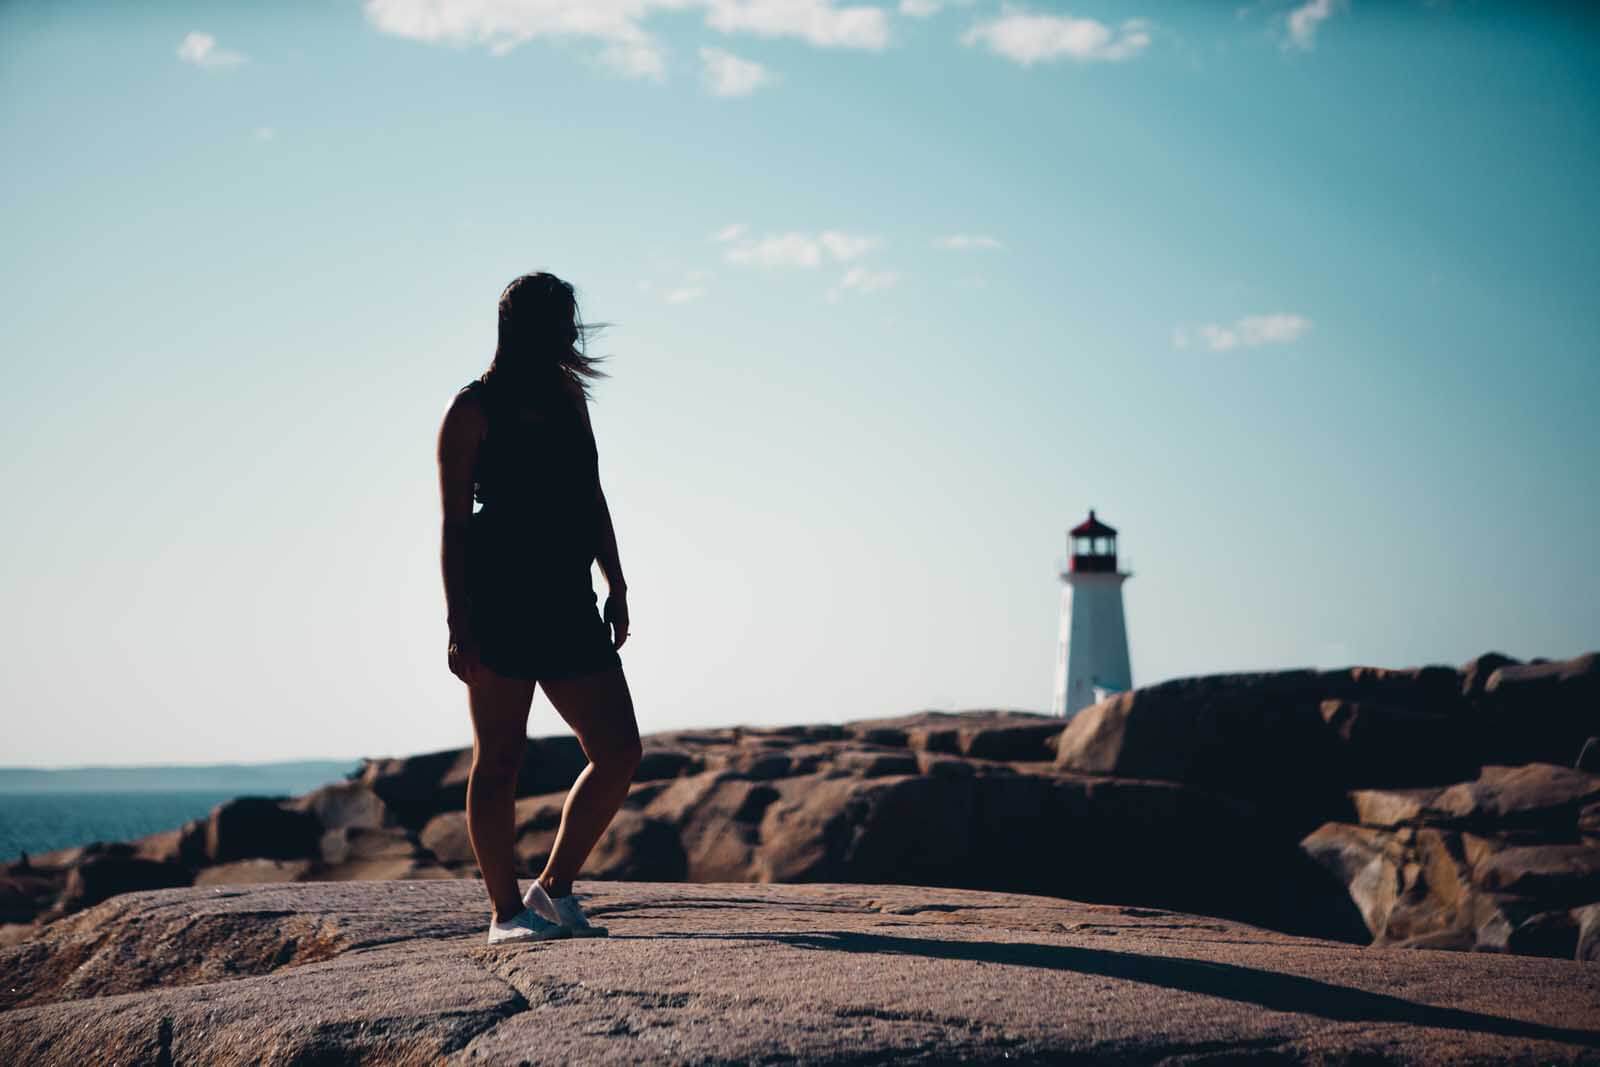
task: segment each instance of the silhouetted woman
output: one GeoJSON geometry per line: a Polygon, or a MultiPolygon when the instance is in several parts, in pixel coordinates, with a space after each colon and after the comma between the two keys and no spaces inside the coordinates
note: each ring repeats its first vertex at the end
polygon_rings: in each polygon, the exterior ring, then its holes
{"type": "Polygon", "coordinates": [[[487,372],[458,391],[443,419],[437,444],[443,515],[442,561],[449,631],[448,667],[467,684],[475,744],[465,806],[469,837],[492,904],[489,943],[606,933],[589,923],[572,892],[573,880],[625,797],[642,752],[634,710],[617,651],[629,633],[626,590],[610,515],[598,478],[597,451],[587,410],[587,381],[604,375],[583,349],[584,332],[571,285],[551,274],[536,273],[516,278],[500,296],[498,346],[487,372]],[[515,790],[536,683],[574,731],[589,761],[567,796],[549,860],[525,895],[519,890],[513,846],[515,790]],[[598,610],[589,570],[597,558],[609,588],[603,615],[598,610]]]}

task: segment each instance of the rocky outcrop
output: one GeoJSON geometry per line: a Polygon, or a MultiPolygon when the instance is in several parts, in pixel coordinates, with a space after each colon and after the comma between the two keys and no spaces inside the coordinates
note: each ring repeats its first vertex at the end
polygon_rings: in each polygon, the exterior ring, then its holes
{"type": "Polygon", "coordinates": [[[1353,792],[1355,823],[1328,822],[1304,839],[1303,849],[1348,889],[1376,943],[1417,947],[1469,949],[1584,959],[1580,942],[1590,906],[1600,899],[1600,841],[1583,817],[1600,803],[1600,775],[1548,764],[1530,764],[1518,767],[1486,766],[1476,779],[1441,788],[1353,792]]]}
{"type": "MultiPolygon", "coordinates": [[[[1595,953],[1596,853],[1600,837],[1600,778],[1569,766],[1600,728],[1596,657],[1523,665],[1493,652],[1459,668],[1308,670],[1186,678],[1130,692],[1086,709],[1070,722],[1014,711],[934,712],[845,723],[682,730],[651,734],[623,808],[591,854],[584,877],[651,881],[900,883],[1024,892],[1227,916],[1290,932],[1356,942],[1570,956],[1595,953]]],[[[477,874],[463,816],[469,749],[369,761],[352,777],[298,798],[240,798],[185,826],[130,843],[66,850],[8,870],[0,882],[0,945],[54,922],[121,891],[189,884],[211,887],[278,881],[471,878],[477,874]]],[[[519,774],[515,850],[524,876],[538,872],[550,854],[567,789],[586,761],[572,736],[529,739],[519,774]]]]}
{"type": "Polygon", "coordinates": [[[479,885],[449,881],[247,886],[130,893],[54,924],[28,944],[0,952],[0,1062],[47,1066],[101,1063],[311,1064],[530,1063],[1098,1063],[1576,1064],[1600,1062],[1600,970],[1570,961],[1404,952],[1297,938],[1215,918],[1017,894],[858,884],[759,885],[581,882],[585,906],[612,936],[489,949],[484,942],[484,902],[479,885]]]}

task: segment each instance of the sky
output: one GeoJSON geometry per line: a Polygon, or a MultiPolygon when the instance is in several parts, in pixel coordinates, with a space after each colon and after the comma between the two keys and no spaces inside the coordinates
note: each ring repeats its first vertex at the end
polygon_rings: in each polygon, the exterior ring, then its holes
{"type": "MultiPolygon", "coordinates": [[[[0,529],[1,763],[55,765],[397,755],[470,743],[465,687],[447,670],[435,446],[443,410],[492,355],[497,294],[517,274],[546,268],[574,282],[609,372],[591,407],[634,618],[623,656],[641,729],[850,720],[934,708],[1049,708],[1067,531],[1091,509],[1119,530],[1134,684],[1230,670],[1461,663],[1485,651],[1560,658],[1600,647],[1600,21],[1584,5],[1412,2],[831,3],[826,0],[320,0],[279,4],[0,5],[0,284],[0,482],[8,512],[0,529]]],[[[565,732],[541,694],[529,734],[565,732]]]]}

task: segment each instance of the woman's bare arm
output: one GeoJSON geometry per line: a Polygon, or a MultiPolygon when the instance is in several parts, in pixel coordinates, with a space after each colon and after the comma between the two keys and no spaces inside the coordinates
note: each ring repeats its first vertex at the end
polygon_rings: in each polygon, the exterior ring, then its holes
{"type": "MultiPolygon", "coordinates": [[[[627,584],[623,575],[614,527],[605,495],[597,471],[595,481],[598,533],[596,558],[608,587],[608,597],[603,614],[604,619],[613,627],[613,645],[619,649],[627,638],[630,623],[626,597],[627,584]]],[[[593,433],[586,402],[580,396],[578,403],[584,425],[592,442],[593,433]]]]}
{"type": "Polygon", "coordinates": [[[474,465],[486,426],[482,410],[476,398],[458,393],[445,414],[439,431],[437,448],[442,510],[441,560],[449,630],[452,642],[469,637],[468,602],[465,573],[467,528],[472,514],[474,465]]]}

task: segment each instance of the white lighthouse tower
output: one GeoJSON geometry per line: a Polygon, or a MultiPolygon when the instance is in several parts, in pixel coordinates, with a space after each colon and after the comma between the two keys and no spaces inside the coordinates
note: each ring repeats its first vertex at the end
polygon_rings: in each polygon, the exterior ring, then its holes
{"type": "Polygon", "coordinates": [[[1131,671],[1122,596],[1122,584],[1132,574],[1118,570],[1115,529],[1098,520],[1091,508],[1088,519],[1069,531],[1070,564],[1060,578],[1064,581],[1052,714],[1069,718],[1085,706],[1132,687],[1131,671]]]}

